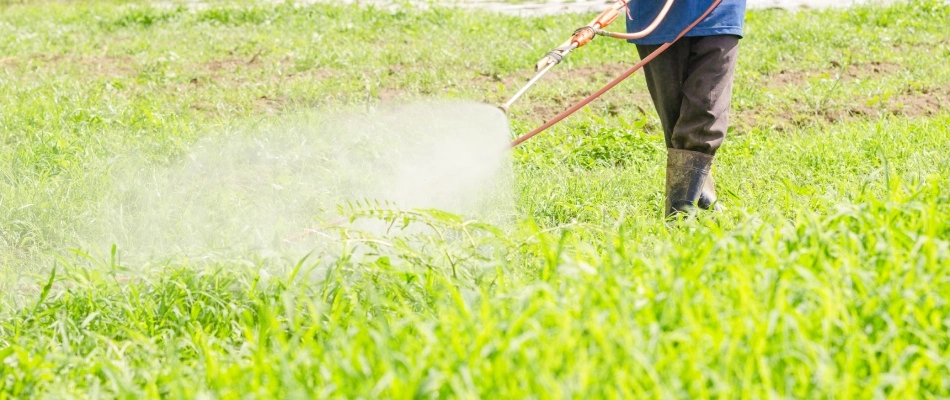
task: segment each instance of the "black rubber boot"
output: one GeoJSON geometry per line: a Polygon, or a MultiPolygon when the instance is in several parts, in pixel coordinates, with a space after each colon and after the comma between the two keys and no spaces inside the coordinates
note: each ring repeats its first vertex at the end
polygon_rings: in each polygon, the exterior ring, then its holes
{"type": "Polygon", "coordinates": [[[711,171],[705,183],[697,205],[703,210],[722,211],[726,208],[716,200],[718,200],[715,189],[715,181],[711,171]]]}
{"type": "Polygon", "coordinates": [[[668,217],[678,213],[694,213],[699,209],[707,210],[711,208],[715,210],[719,209],[714,187],[714,181],[711,175],[711,168],[714,157],[707,154],[691,151],[670,148],[668,152],[668,158],[666,176],[666,200],[665,215],[668,217]]]}

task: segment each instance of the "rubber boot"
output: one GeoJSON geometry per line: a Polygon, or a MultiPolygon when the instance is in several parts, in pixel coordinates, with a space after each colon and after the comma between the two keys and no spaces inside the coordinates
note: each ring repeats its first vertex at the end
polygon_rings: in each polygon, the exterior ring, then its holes
{"type": "Polygon", "coordinates": [[[726,210],[725,207],[716,200],[718,200],[715,189],[715,180],[711,171],[705,183],[697,205],[703,210],[720,211],[726,210]]]}
{"type": "Polygon", "coordinates": [[[678,213],[694,214],[699,209],[707,210],[711,208],[718,209],[713,179],[711,175],[711,168],[714,156],[698,152],[670,148],[668,152],[668,158],[666,176],[666,200],[665,215],[669,217],[678,213]]]}

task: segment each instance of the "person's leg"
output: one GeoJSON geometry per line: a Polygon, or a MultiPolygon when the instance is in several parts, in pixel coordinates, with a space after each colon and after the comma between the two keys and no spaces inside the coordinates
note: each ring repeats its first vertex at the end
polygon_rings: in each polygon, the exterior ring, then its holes
{"type": "Polygon", "coordinates": [[[721,35],[692,38],[690,42],[689,56],[685,66],[686,72],[682,86],[683,100],[679,109],[680,113],[671,136],[672,148],[699,152],[713,156],[724,140],[728,127],[735,66],[738,53],[738,36],[721,35]]]}
{"type": "Polygon", "coordinates": [[[670,147],[668,151],[666,199],[666,216],[681,212],[691,212],[697,209],[722,208],[717,202],[714,180],[711,171],[714,155],[724,140],[728,127],[728,119],[739,38],[735,36],[709,36],[690,39],[690,49],[686,67],[687,72],[683,85],[683,101],[680,107],[680,114],[671,134],[670,147]]]}
{"type": "MultiPolygon", "coordinates": [[[[737,52],[738,36],[710,36],[682,39],[644,68],[648,87],[661,121],[668,150],[665,215],[692,211],[697,205],[704,210],[716,205],[716,198],[711,171],[713,156],[723,141],[728,125],[728,111],[730,106],[733,76],[737,52]]],[[[660,46],[637,46],[641,59],[660,46]]]]}
{"type": "MultiPolygon", "coordinates": [[[[690,52],[690,43],[688,37],[676,43],[652,61],[646,64],[643,68],[649,93],[660,120],[664,133],[667,148],[671,148],[673,132],[681,113],[681,107],[684,101],[683,86],[687,76],[687,63],[690,52]]],[[[658,49],[661,45],[636,45],[641,60],[658,49]]]]}

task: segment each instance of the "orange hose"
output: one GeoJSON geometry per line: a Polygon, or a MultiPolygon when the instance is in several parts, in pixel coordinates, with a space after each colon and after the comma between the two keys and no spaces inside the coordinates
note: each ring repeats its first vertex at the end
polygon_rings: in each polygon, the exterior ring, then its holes
{"type": "Polygon", "coordinates": [[[666,43],[636,64],[627,71],[597,91],[534,130],[518,138],[511,143],[512,148],[517,146],[564,119],[603,94],[624,80],[665,51],[674,43],[680,39],[702,21],[720,4],[722,0],[714,0],[708,9],[697,19],[683,30],[679,34],[673,41],[666,43]]]}
{"type": "MultiPolygon", "coordinates": [[[[657,16],[652,23],[642,30],[638,32],[623,34],[625,39],[638,39],[646,36],[653,32],[658,26],[665,17],[671,7],[673,3],[673,0],[668,0],[657,16]]],[[[611,33],[610,36],[613,37],[617,37],[611,33]]]]}

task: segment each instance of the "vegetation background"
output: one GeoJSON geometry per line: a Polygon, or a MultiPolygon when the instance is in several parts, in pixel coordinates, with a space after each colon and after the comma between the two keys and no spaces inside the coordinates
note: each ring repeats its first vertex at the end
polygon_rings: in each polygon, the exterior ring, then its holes
{"type": "MultiPolygon", "coordinates": [[[[537,58],[589,19],[589,14],[520,18],[437,6],[429,9],[282,3],[6,2],[0,7],[0,258],[0,398],[247,398],[374,397],[549,398],[947,398],[950,394],[950,126],[949,5],[927,0],[883,6],[811,11],[752,10],[748,13],[734,98],[733,128],[716,161],[724,212],[672,225],[661,220],[664,145],[641,79],[634,77],[558,126],[514,151],[517,222],[500,227],[437,211],[387,210],[360,203],[342,208],[349,218],[430,225],[425,234],[385,235],[343,227],[311,257],[174,258],[127,265],[114,252],[97,255],[80,246],[90,207],[108,192],[119,154],[138,153],[151,165],[173,165],[201,139],[263,130],[316,109],[369,110],[422,99],[462,99],[498,104],[527,79],[537,58]]],[[[636,62],[635,50],[625,43],[600,39],[572,56],[512,110],[511,131],[524,133],[636,62]]]]}

